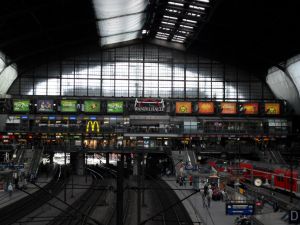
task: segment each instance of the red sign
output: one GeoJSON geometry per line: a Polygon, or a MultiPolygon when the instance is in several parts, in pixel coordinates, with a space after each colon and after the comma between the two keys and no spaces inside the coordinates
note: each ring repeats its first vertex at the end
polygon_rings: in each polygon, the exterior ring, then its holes
{"type": "Polygon", "coordinates": [[[236,114],[236,103],[234,103],[222,102],[221,105],[221,114],[236,114]]]}

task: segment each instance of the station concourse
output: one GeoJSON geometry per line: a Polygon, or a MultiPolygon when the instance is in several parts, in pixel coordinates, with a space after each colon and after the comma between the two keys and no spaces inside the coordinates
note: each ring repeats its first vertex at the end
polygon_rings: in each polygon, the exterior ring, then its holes
{"type": "Polygon", "coordinates": [[[194,224],[209,225],[271,225],[300,224],[300,136],[299,132],[300,96],[300,35],[297,31],[300,15],[298,1],[234,0],[56,0],[33,1],[3,0],[1,4],[0,21],[0,225],[57,225],[61,224],[126,225],[194,224]]]}

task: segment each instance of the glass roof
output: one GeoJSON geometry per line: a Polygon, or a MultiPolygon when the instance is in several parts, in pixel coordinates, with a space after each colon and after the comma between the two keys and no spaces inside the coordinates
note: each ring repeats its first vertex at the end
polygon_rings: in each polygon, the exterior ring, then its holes
{"type": "Polygon", "coordinates": [[[169,0],[167,3],[165,8],[162,13],[162,18],[158,27],[155,33],[155,37],[159,39],[180,43],[185,43],[187,39],[193,35],[201,23],[204,17],[207,13],[207,10],[210,6],[210,0],[193,0],[189,1],[183,0],[169,0]]]}
{"type": "Polygon", "coordinates": [[[148,4],[146,0],[93,0],[94,7],[97,20],[97,24],[100,37],[100,42],[101,46],[132,40],[141,37],[143,25],[144,25],[146,17],[146,8],[148,4]]]}

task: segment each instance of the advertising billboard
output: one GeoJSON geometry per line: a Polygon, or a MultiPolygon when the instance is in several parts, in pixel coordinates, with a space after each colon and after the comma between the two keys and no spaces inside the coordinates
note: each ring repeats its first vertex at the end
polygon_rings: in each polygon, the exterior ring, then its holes
{"type": "Polygon", "coordinates": [[[37,111],[40,112],[53,112],[53,100],[38,100],[37,103],[37,111]]]}
{"type": "Polygon", "coordinates": [[[100,101],[96,100],[85,100],[84,103],[84,112],[92,113],[96,113],[100,112],[100,101]]]}
{"type": "Polygon", "coordinates": [[[108,101],[107,104],[107,113],[123,113],[123,101],[108,101]]]}
{"type": "Polygon", "coordinates": [[[258,103],[246,103],[242,104],[241,112],[242,112],[247,115],[253,115],[258,114],[258,103]]]}
{"type": "Polygon", "coordinates": [[[181,114],[188,114],[192,113],[192,103],[190,102],[176,102],[176,113],[181,114]]]}
{"type": "Polygon", "coordinates": [[[77,112],[77,100],[61,100],[61,112],[77,112]]]}
{"type": "Polygon", "coordinates": [[[221,105],[221,114],[236,114],[236,103],[234,103],[222,102],[221,105]]]}
{"type": "Polygon", "coordinates": [[[19,100],[15,99],[14,101],[13,99],[13,111],[16,112],[29,112],[30,110],[30,100],[19,100]]]}
{"type": "Polygon", "coordinates": [[[163,99],[159,100],[158,99],[146,98],[148,99],[139,100],[137,99],[136,98],[134,107],[135,111],[146,112],[161,112],[165,110],[165,104],[163,99]]]}
{"type": "Polygon", "coordinates": [[[214,102],[198,102],[198,113],[203,114],[213,114],[214,112],[214,102]]]}
{"type": "Polygon", "coordinates": [[[279,115],[280,113],[280,104],[278,103],[265,103],[265,114],[272,115],[279,115]]]}

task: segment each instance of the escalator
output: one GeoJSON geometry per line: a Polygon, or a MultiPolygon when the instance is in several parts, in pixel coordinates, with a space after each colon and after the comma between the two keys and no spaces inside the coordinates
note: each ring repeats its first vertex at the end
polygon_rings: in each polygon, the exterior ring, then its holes
{"type": "Polygon", "coordinates": [[[43,156],[44,148],[37,148],[39,149],[35,149],[32,160],[30,166],[30,168],[28,172],[35,177],[37,176],[38,171],[42,156],[43,156]]]}

